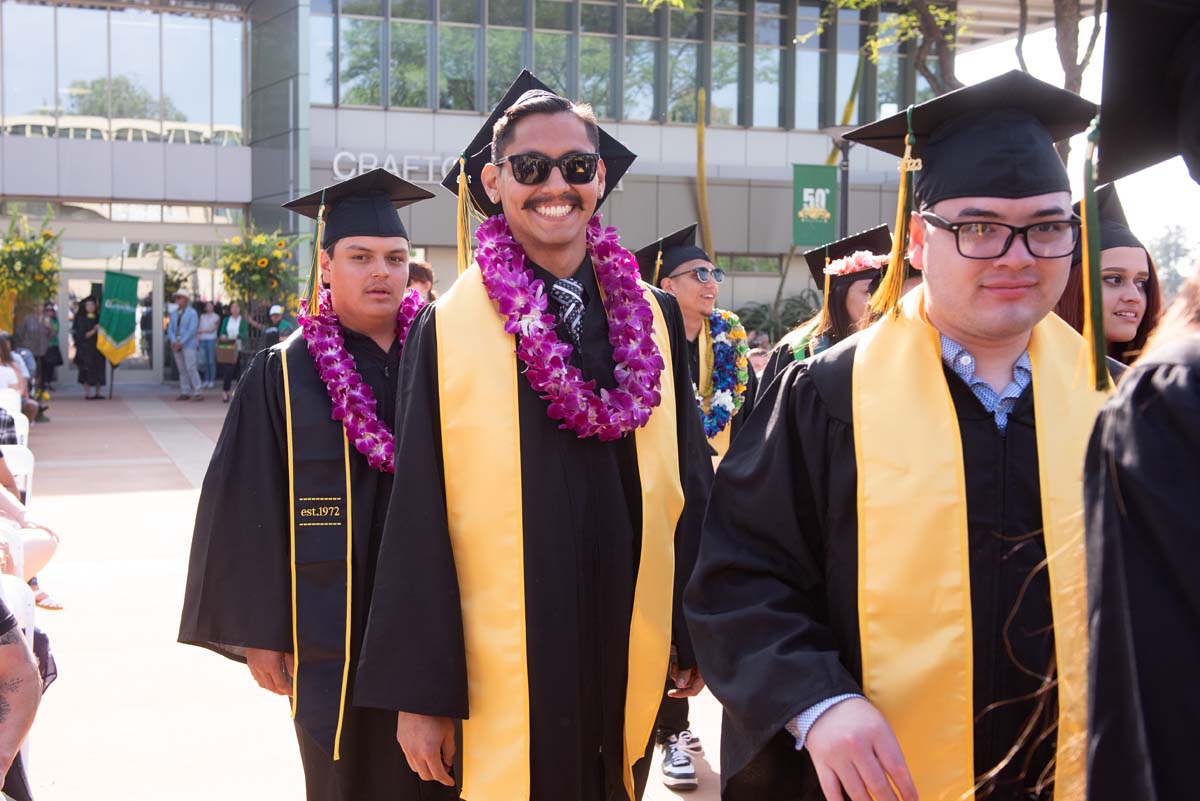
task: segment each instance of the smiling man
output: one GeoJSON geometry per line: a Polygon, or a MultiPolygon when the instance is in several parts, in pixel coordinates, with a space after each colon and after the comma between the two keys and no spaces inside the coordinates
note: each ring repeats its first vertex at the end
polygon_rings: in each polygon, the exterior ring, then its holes
{"type": "Polygon", "coordinates": [[[475,262],[416,322],[403,360],[396,487],[423,486],[422,494],[405,493],[388,519],[358,681],[359,701],[399,712],[396,736],[419,775],[451,786],[461,779],[463,798],[532,801],[629,801],[641,796],[656,710],[669,670],[681,695],[699,691],[686,630],[674,609],[690,570],[711,468],[691,389],[682,319],[674,299],[639,282],[636,260],[592,217],[634,157],[597,126],[590,108],[559,97],[523,72],[465,152],[469,200],[490,217],[478,228],[475,262]]]}
{"type": "Polygon", "coordinates": [[[289,209],[318,219],[319,270],[298,332],[252,359],[227,415],[200,493],[179,639],[246,663],[256,682],[269,692],[290,697],[310,801],[399,801],[455,797],[440,785],[422,785],[394,740],[394,716],[356,704],[352,678],[366,624],[379,542],[393,483],[394,420],[400,355],[407,330],[420,305],[414,293],[405,297],[411,242],[396,210],[433,195],[380,169],[286,204],[289,209]]]}
{"type": "Polygon", "coordinates": [[[854,131],[848,137],[920,161],[908,245],[893,250],[892,266],[907,254],[925,284],[900,299],[901,281],[884,282],[881,321],[811,359],[788,366],[758,400],[759,406],[722,464],[709,504],[698,565],[686,596],[688,619],[703,674],[726,710],[722,760],[727,799],[895,800],[984,798],[997,801],[1082,797],[1086,687],[1081,465],[1091,423],[1103,397],[1085,379],[1085,341],[1050,311],[1065,285],[1079,226],[1071,211],[1069,180],[1053,142],[1081,130],[1096,111],[1092,103],[1017,72],[928,101],[910,111],[854,131]]]}

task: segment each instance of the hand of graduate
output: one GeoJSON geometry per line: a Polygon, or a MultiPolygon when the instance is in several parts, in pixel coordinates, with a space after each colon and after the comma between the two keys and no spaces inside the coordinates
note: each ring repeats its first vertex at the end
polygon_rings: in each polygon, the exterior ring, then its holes
{"type": "Polygon", "coordinates": [[[404,752],[410,768],[424,781],[435,781],[452,788],[456,783],[450,772],[456,752],[454,720],[447,717],[436,717],[403,712],[398,713],[396,740],[404,752]]]}
{"type": "Polygon", "coordinates": [[[292,655],[281,652],[259,649],[247,648],[245,653],[247,664],[254,678],[262,688],[280,695],[290,696],[292,692],[290,677],[294,670],[294,663],[292,655]]]}
{"type": "Polygon", "coordinates": [[[843,801],[843,791],[853,801],[918,801],[918,794],[895,735],[883,715],[865,699],[853,698],[840,702],[823,713],[809,730],[804,747],[810,753],[826,801],[843,801]]]}
{"type": "Polygon", "coordinates": [[[668,696],[674,698],[683,698],[697,696],[707,686],[698,668],[686,669],[680,669],[674,661],[670,667],[670,677],[676,687],[668,691],[668,696]]]}

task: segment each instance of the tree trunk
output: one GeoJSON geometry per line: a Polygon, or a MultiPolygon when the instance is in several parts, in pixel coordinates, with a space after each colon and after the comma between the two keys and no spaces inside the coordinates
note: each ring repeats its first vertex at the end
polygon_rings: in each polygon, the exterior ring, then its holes
{"type": "Polygon", "coordinates": [[[921,33],[921,40],[914,60],[916,69],[926,80],[939,96],[964,85],[956,78],[954,63],[955,57],[953,41],[955,33],[947,31],[939,25],[926,0],[917,0],[911,5],[918,17],[921,33]],[[930,69],[927,60],[931,49],[935,54],[937,69],[930,69]]]}
{"type": "Polygon", "coordinates": [[[1028,26],[1028,0],[1019,0],[1019,14],[1018,31],[1016,43],[1016,55],[1020,67],[1022,71],[1029,72],[1027,64],[1025,60],[1023,48],[1028,26]]]}
{"type": "MultiPolygon", "coordinates": [[[[1057,49],[1061,65],[1064,71],[1064,88],[1078,95],[1081,89],[1083,74],[1090,63],[1100,32],[1100,16],[1104,5],[1103,0],[1093,0],[1094,27],[1082,59],[1079,55],[1079,26],[1082,20],[1082,9],[1081,0],[1054,0],[1055,30],[1057,49]]],[[[1069,140],[1062,140],[1056,147],[1064,163],[1068,160],[1070,149],[1069,140]]]]}

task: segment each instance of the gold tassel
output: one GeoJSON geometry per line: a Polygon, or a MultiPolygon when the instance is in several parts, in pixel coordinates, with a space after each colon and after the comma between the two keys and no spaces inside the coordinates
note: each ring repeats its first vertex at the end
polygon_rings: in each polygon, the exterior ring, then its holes
{"type": "Polygon", "coordinates": [[[470,267],[472,257],[470,221],[471,205],[465,154],[461,154],[459,160],[459,174],[457,184],[458,201],[457,212],[457,241],[458,271],[460,275],[470,267]]]}
{"type": "Polygon", "coordinates": [[[324,191],[322,191],[321,202],[319,206],[316,233],[313,251],[313,262],[309,277],[308,298],[307,307],[310,313],[315,313],[318,308],[317,304],[319,291],[321,285],[320,272],[320,255],[322,248],[323,237],[325,226],[325,212],[324,191]]]}
{"type": "Polygon", "coordinates": [[[663,249],[660,243],[660,245],[657,256],[653,277],[653,287],[658,288],[661,277],[661,270],[663,262],[663,249]]]}
{"type": "Polygon", "coordinates": [[[822,306],[815,320],[815,323],[811,330],[809,335],[810,341],[815,339],[822,335],[830,323],[829,306],[829,302],[831,286],[831,274],[827,271],[831,262],[827,254],[824,262],[826,270],[823,274],[824,280],[822,306]]]}
{"type": "Polygon", "coordinates": [[[916,143],[911,121],[913,106],[907,109],[908,126],[904,154],[899,165],[900,179],[893,243],[886,274],[869,302],[872,313],[882,316],[895,310],[902,295],[905,276],[905,260],[913,198],[913,172],[921,170],[921,161],[912,159],[912,147],[916,143]]]}

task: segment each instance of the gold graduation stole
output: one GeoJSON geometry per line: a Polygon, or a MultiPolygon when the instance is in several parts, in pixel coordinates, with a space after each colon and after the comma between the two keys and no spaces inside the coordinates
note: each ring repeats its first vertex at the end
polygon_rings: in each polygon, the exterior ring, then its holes
{"type": "MultiPolygon", "coordinates": [[[[922,798],[929,801],[971,801],[975,792],[972,628],[965,477],[957,415],[943,371],[939,332],[924,318],[924,287],[902,299],[898,313],[887,315],[863,334],[855,354],[852,376],[853,421],[858,475],[858,599],[864,693],[890,721],[922,798]]],[[[1082,509],[1082,476],[1085,452],[1093,422],[1105,398],[1087,385],[1085,341],[1052,313],[1035,327],[1030,341],[1043,520],[1055,630],[1059,704],[1055,801],[1083,798],[1086,737],[1087,667],[1086,580],[1082,509]]]]}
{"type": "Polygon", "coordinates": [[[339,759],[350,662],[353,555],[353,533],[350,448],[342,423],[330,418],[330,402],[302,338],[297,336],[278,346],[283,370],[288,463],[294,674],[291,712],[296,720],[335,760],[339,759]]]}
{"type": "MultiPolygon", "coordinates": [[[[698,390],[702,396],[707,396],[712,390],[712,386],[714,365],[713,342],[709,328],[709,322],[706,317],[700,329],[698,346],[700,374],[698,384],[698,390]]],[[[714,470],[729,449],[733,420],[732,416],[724,429],[707,440],[716,453],[712,458],[714,470]]]]}
{"type": "MultiPolygon", "coordinates": [[[[530,729],[523,550],[520,426],[518,412],[518,371],[514,336],[505,332],[494,303],[488,298],[477,263],[464,272],[438,303],[435,315],[443,461],[450,537],[459,584],[465,640],[470,718],[463,722],[463,797],[475,801],[528,801],[530,790],[530,729]]],[[[641,757],[652,733],[668,665],[671,635],[675,528],[684,502],[680,479],[670,342],[661,309],[648,288],[642,288],[655,316],[653,338],[665,361],[660,405],[635,436],[642,495],[642,540],[630,631],[624,731],[624,773],[626,789],[633,798],[632,764],[641,757]]]]}

